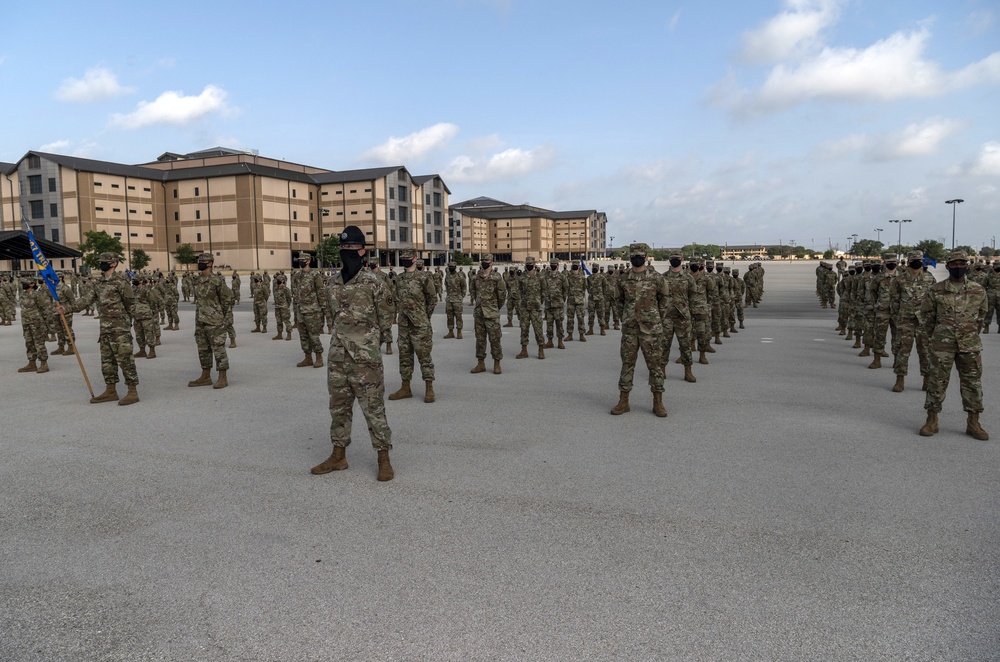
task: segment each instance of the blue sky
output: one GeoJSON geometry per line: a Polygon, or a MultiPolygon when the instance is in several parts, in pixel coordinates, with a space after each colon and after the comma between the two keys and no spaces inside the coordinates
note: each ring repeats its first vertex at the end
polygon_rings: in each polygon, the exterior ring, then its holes
{"type": "Polygon", "coordinates": [[[616,245],[636,239],[660,246],[688,243],[790,243],[821,249],[845,246],[849,234],[894,243],[901,226],[904,244],[928,237],[951,245],[952,197],[966,200],[957,208],[957,243],[981,246],[1000,232],[1000,5],[994,0],[748,0],[743,2],[458,0],[392,1],[377,3],[299,2],[99,2],[8,6],[0,24],[0,79],[6,128],[0,141],[0,161],[17,161],[29,148],[126,163],[149,162],[164,151],[185,152],[220,145],[336,170],[402,164],[417,174],[441,173],[452,192],[452,202],[482,195],[559,210],[594,209],[606,212],[616,245]]]}

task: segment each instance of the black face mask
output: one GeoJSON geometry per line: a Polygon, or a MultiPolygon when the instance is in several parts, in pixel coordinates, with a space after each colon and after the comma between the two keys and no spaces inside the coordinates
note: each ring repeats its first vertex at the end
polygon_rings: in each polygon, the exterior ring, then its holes
{"type": "Polygon", "coordinates": [[[692,273],[695,273],[699,271],[699,267],[696,265],[690,265],[690,267],[689,268],[692,273]]]}
{"type": "Polygon", "coordinates": [[[674,258],[669,260],[670,265],[675,268],[680,267],[682,263],[681,259],[674,258]]]}
{"type": "Polygon", "coordinates": [[[896,269],[897,265],[897,264],[893,262],[890,262],[885,265],[887,270],[891,271],[896,269]]]}
{"type": "Polygon", "coordinates": [[[579,265],[574,264],[571,268],[574,271],[578,271],[579,269],[579,265]]]}
{"type": "Polygon", "coordinates": [[[28,283],[24,283],[23,282],[22,287],[24,291],[28,291],[32,286],[32,285],[28,283]]]}
{"type": "Polygon", "coordinates": [[[424,267],[422,266],[417,266],[416,269],[418,271],[423,271],[424,267]]]}
{"type": "Polygon", "coordinates": [[[909,267],[914,270],[922,268],[923,265],[922,260],[913,260],[908,263],[909,267]]]}
{"type": "Polygon", "coordinates": [[[551,270],[553,271],[557,271],[558,269],[558,265],[551,265],[551,270]]]}
{"type": "Polygon", "coordinates": [[[487,270],[491,267],[492,263],[490,262],[481,262],[481,267],[483,271],[487,270]]]}
{"type": "Polygon", "coordinates": [[[405,269],[406,269],[410,268],[413,264],[413,260],[411,259],[400,259],[400,266],[405,269]]]}
{"type": "Polygon", "coordinates": [[[880,265],[876,266],[873,265],[871,270],[873,274],[877,274],[881,272],[881,267],[880,265]]]}
{"type": "Polygon", "coordinates": [[[535,265],[533,264],[528,264],[524,267],[527,271],[531,271],[534,270],[535,265]]]}
{"type": "Polygon", "coordinates": [[[852,269],[853,270],[849,270],[849,275],[852,276],[856,275],[856,271],[852,269]]]}
{"type": "Polygon", "coordinates": [[[365,261],[363,257],[359,255],[358,249],[340,249],[339,256],[343,266],[341,272],[344,282],[349,282],[365,265],[365,261]]]}
{"type": "Polygon", "coordinates": [[[632,266],[638,268],[644,266],[646,262],[645,256],[639,255],[634,255],[630,257],[630,262],[632,266]]]}
{"type": "Polygon", "coordinates": [[[112,267],[111,268],[111,263],[105,262],[100,262],[99,267],[102,273],[105,272],[109,271],[112,267]]]}
{"type": "Polygon", "coordinates": [[[450,273],[455,273],[456,271],[456,267],[452,266],[451,266],[448,268],[450,273]]]}
{"type": "Polygon", "coordinates": [[[1000,267],[994,267],[994,272],[1000,273],[1000,267]]]}
{"type": "Polygon", "coordinates": [[[716,270],[717,273],[722,272],[723,268],[724,267],[718,266],[717,265],[716,270]]]}
{"type": "Polygon", "coordinates": [[[209,263],[204,262],[200,262],[196,265],[199,271],[203,271],[209,268],[209,263]]]}
{"type": "Polygon", "coordinates": [[[955,280],[959,280],[966,276],[968,271],[968,267],[946,267],[949,273],[951,278],[955,280]]]}

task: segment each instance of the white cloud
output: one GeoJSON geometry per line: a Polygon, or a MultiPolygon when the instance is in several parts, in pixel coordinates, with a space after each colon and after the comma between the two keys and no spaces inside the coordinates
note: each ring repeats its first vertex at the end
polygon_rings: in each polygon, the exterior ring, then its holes
{"type": "Polygon", "coordinates": [[[670,32],[674,32],[678,24],[681,17],[681,11],[679,10],[674,13],[670,19],[667,24],[667,30],[670,32]]]}
{"type": "Polygon", "coordinates": [[[996,141],[990,141],[983,145],[978,156],[970,169],[970,173],[974,175],[981,176],[1000,177],[1000,142],[996,141]]]}
{"type": "Polygon", "coordinates": [[[129,129],[135,129],[156,124],[165,124],[184,125],[213,113],[227,113],[233,111],[226,101],[228,95],[226,91],[214,85],[208,85],[198,96],[184,96],[181,92],[171,91],[165,92],[152,102],[142,101],[138,103],[135,111],[125,114],[114,114],[112,118],[113,124],[129,129]]]}
{"type": "Polygon", "coordinates": [[[545,168],[552,160],[552,150],[545,146],[533,149],[511,148],[484,158],[473,158],[465,155],[457,157],[447,167],[445,177],[446,181],[460,183],[479,183],[514,178],[545,168]]]}
{"type": "Polygon", "coordinates": [[[818,45],[818,38],[821,31],[835,22],[839,14],[839,2],[832,0],[788,0],[785,5],[789,8],[768,21],[761,27],[755,30],[746,32],[743,36],[743,46],[740,54],[741,58],[754,63],[770,63],[780,61],[794,54],[807,50],[818,45]]]}
{"type": "Polygon", "coordinates": [[[985,10],[980,10],[974,11],[966,18],[966,30],[970,33],[977,36],[985,34],[991,30],[994,26],[995,18],[993,11],[985,10]]]}
{"type": "Polygon", "coordinates": [[[48,153],[59,153],[67,149],[71,144],[69,140],[61,139],[63,140],[58,140],[42,145],[38,148],[38,151],[48,153]]]}
{"type": "Polygon", "coordinates": [[[817,145],[812,152],[812,157],[818,160],[827,161],[836,160],[860,151],[867,145],[869,141],[867,136],[863,134],[852,134],[838,139],[824,142],[817,145]]]}
{"type": "Polygon", "coordinates": [[[458,126],[450,123],[439,123],[402,137],[391,137],[384,143],[371,149],[364,153],[363,157],[370,160],[389,165],[401,164],[421,157],[429,152],[446,144],[459,132],[458,126]]]}
{"type": "Polygon", "coordinates": [[[37,150],[41,152],[55,153],[80,157],[88,157],[94,154],[98,149],[98,145],[93,142],[87,142],[74,146],[71,141],[65,139],[61,139],[42,145],[37,150]]]}
{"type": "Polygon", "coordinates": [[[114,73],[104,67],[95,67],[86,71],[82,79],[68,78],[63,81],[55,93],[56,98],[62,101],[76,103],[89,103],[134,92],[134,88],[120,86],[114,73]]]}
{"type": "Polygon", "coordinates": [[[919,124],[915,123],[909,125],[903,129],[887,136],[874,145],[866,156],[867,160],[880,161],[925,156],[936,153],[942,141],[951,135],[961,127],[961,123],[954,120],[933,118],[919,124]]]}

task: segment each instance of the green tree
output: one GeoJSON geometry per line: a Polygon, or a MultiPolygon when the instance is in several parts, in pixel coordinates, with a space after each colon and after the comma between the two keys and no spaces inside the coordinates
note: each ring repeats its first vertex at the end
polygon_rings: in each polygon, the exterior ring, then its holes
{"type": "Polygon", "coordinates": [[[921,251],[935,261],[943,259],[945,256],[945,247],[941,242],[934,240],[926,239],[917,243],[914,248],[921,251]]]}
{"type": "Polygon", "coordinates": [[[856,255],[868,256],[879,255],[883,249],[883,244],[879,241],[867,239],[859,239],[854,245],[851,252],[856,255]]]}
{"type": "Polygon", "coordinates": [[[993,248],[988,246],[984,246],[979,252],[979,255],[986,257],[990,257],[994,256],[997,252],[993,248]]]}
{"type": "Polygon", "coordinates": [[[967,245],[961,245],[954,248],[953,250],[962,251],[968,255],[974,256],[978,253],[971,246],[967,245]]]}
{"type": "Polygon", "coordinates": [[[119,238],[110,236],[104,231],[89,231],[85,233],[85,241],[78,245],[78,249],[83,253],[82,263],[90,269],[98,269],[100,261],[99,257],[101,253],[110,252],[120,257],[126,252],[119,238]]]}
{"type": "Polygon", "coordinates": [[[455,264],[463,266],[469,266],[473,264],[473,260],[468,256],[463,253],[459,250],[454,250],[452,254],[452,260],[455,264]]]}
{"type": "Polygon", "coordinates": [[[131,271],[142,271],[151,261],[151,257],[141,248],[132,249],[130,264],[131,271]]]}
{"type": "Polygon", "coordinates": [[[174,256],[178,263],[188,265],[197,262],[198,253],[194,249],[188,242],[177,246],[174,253],[174,256]]]}
{"type": "Polygon", "coordinates": [[[795,246],[792,251],[795,256],[800,259],[806,257],[807,251],[806,247],[800,246],[795,246]]]}
{"type": "Polygon", "coordinates": [[[832,249],[828,249],[822,254],[823,259],[827,260],[832,259],[835,255],[834,251],[832,249]]]}
{"type": "Polygon", "coordinates": [[[908,252],[915,249],[911,247],[899,244],[895,245],[888,246],[888,252],[897,254],[904,255],[908,252]]]}
{"type": "Polygon", "coordinates": [[[322,240],[315,248],[318,261],[318,266],[322,268],[339,264],[339,235],[334,233],[322,240]]]}

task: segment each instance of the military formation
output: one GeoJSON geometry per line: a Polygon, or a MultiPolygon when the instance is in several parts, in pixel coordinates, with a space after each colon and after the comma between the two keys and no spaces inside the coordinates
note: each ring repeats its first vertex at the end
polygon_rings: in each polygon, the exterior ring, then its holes
{"type": "Polygon", "coordinates": [[[928,270],[928,261],[921,251],[906,253],[904,265],[897,254],[887,253],[878,258],[865,259],[848,266],[840,279],[831,266],[823,261],[817,269],[816,291],[822,308],[837,308],[835,299],[839,299],[837,332],[848,340],[854,340],[853,349],[861,349],[859,356],[872,358],[867,368],[880,369],[884,358],[888,358],[887,343],[892,352],[895,380],[891,390],[897,393],[904,391],[912,352],[915,346],[925,399],[926,421],[918,432],[924,437],[938,433],[938,422],[953,365],[959,374],[963,408],[967,415],[966,433],[976,439],[988,440],[989,436],[978,419],[983,410],[981,342],[980,334],[989,333],[1000,284],[1000,259],[992,263],[975,262],[970,271],[970,257],[961,251],[950,252],[945,261],[949,277],[938,282],[928,270]]]}

